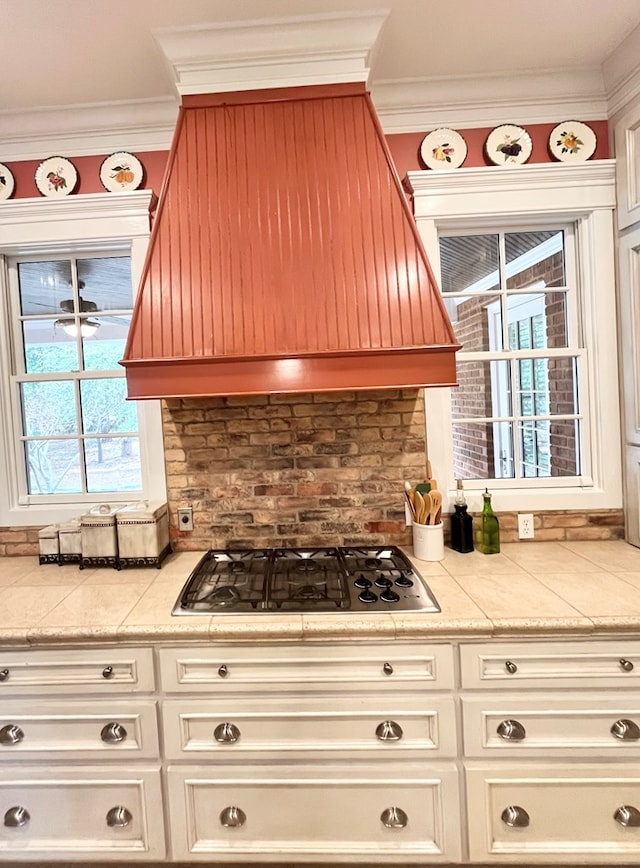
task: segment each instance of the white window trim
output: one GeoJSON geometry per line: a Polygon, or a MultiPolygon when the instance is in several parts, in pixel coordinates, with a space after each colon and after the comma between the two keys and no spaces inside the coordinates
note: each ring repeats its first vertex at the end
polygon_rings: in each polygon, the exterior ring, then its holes
{"type": "MultiPolygon", "coordinates": [[[[145,190],[119,193],[80,194],[58,199],[34,199],[8,200],[0,204],[0,257],[71,252],[75,254],[90,250],[127,249],[130,256],[134,289],[138,286],[147,249],[150,230],[150,211],[153,193],[145,190]]],[[[0,527],[41,526],[70,519],[82,513],[87,500],[70,503],[19,505],[19,484],[16,470],[19,461],[11,408],[11,396],[9,387],[11,326],[9,316],[6,268],[2,268],[0,279],[0,527]]],[[[152,500],[166,500],[166,486],[160,401],[142,401],[140,405],[140,451],[144,496],[152,500]]],[[[129,502],[123,492],[121,503],[129,502]]]]}
{"type": "MultiPolygon", "coordinates": [[[[582,486],[564,486],[556,479],[553,486],[504,481],[495,485],[494,507],[499,511],[584,510],[622,508],[622,488],[620,414],[617,357],[614,221],[615,195],[615,159],[574,164],[557,163],[435,171],[410,172],[407,177],[413,194],[415,219],[435,274],[439,278],[439,233],[457,230],[483,232],[506,224],[508,218],[530,226],[575,222],[577,265],[583,299],[582,322],[591,395],[585,414],[588,423],[583,441],[584,454],[589,456],[589,475],[582,477],[582,486]]],[[[445,509],[455,498],[452,439],[450,389],[425,389],[428,454],[445,494],[445,509]]],[[[467,494],[471,510],[481,510],[481,488],[467,494]]]]}

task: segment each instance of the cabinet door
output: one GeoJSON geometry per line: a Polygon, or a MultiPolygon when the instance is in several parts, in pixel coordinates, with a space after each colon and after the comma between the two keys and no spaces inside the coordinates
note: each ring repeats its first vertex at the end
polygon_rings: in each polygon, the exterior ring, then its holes
{"type": "Polygon", "coordinates": [[[251,857],[289,863],[297,859],[322,858],[332,864],[366,856],[371,865],[420,857],[420,861],[460,861],[457,773],[454,765],[396,764],[365,766],[346,764],[339,766],[257,766],[247,769],[218,765],[213,769],[169,767],[168,775],[173,859],[251,861],[251,857]]]}
{"type": "Polygon", "coordinates": [[[259,701],[239,699],[225,700],[190,699],[166,700],[163,705],[165,753],[169,759],[230,759],[259,760],[274,759],[335,758],[339,755],[359,758],[452,757],[456,755],[455,711],[452,697],[394,694],[380,698],[338,696],[330,700],[301,697],[294,700],[264,698],[259,701]]]}
{"type": "Polygon", "coordinates": [[[548,694],[531,694],[524,698],[505,693],[462,698],[465,755],[472,757],[504,757],[508,755],[544,759],[555,755],[560,758],[581,757],[600,759],[630,758],[640,761],[640,695],[623,693],[621,697],[595,693],[573,698],[548,694]]]}
{"type": "Polygon", "coordinates": [[[640,248],[640,226],[619,238],[619,273],[618,290],[621,315],[619,319],[620,349],[624,429],[626,443],[640,446],[640,248]]]}
{"type": "Polygon", "coordinates": [[[23,859],[37,862],[42,865],[53,859],[115,860],[125,862],[165,857],[165,852],[159,768],[153,767],[133,768],[125,771],[100,768],[60,768],[44,771],[33,766],[0,770],[0,859],[23,859]]]}
{"type": "Polygon", "coordinates": [[[159,652],[163,689],[168,692],[199,692],[227,694],[239,691],[282,692],[319,691],[336,693],[341,691],[413,689],[451,689],[454,684],[452,647],[445,644],[398,643],[340,643],[287,646],[270,645],[258,648],[254,645],[186,646],[182,648],[161,648],[159,652]]]}
{"type": "Polygon", "coordinates": [[[64,650],[59,649],[10,651],[0,649],[0,702],[13,695],[19,696],[31,693],[37,695],[58,695],[77,691],[109,694],[114,692],[127,693],[136,691],[149,692],[154,689],[154,676],[152,650],[148,648],[111,647],[102,649],[93,648],[64,650]]]}
{"type": "Polygon", "coordinates": [[[617,216],[619,231],[635,223],[640,222],[640,108],[636,106],[616,122],[615,128],[616,182],[617,216]]]}
{"type": "Polygon", "coordinates": [[[15,760],[23,761],[74,759],[94,760],[100,756],[109,761],[120,759],[154,759],[158,757],[158,741],[156,703],[151,700],[121,701],[109,700],[72,701],[52,700],[9,700],[0,704],[0,763],[15,760]]]}
{"type": "Polygon", "coordinates": [[[613,641],[520,642],[468,643],[460,647],[462,687],[471,689],[542,688],[640,688],[640,642],[625,640],[613,641]]]}
{"type": "Polygon", "coordinates": [[[586,864],[635,863],[640,855],[640,765],[566,765],[562,768],[547,764],[468,764],[466,769],[469,831],[469,852],[472,861],[487,862],[493,861],[534,863],[563,862],[586,864]]]}

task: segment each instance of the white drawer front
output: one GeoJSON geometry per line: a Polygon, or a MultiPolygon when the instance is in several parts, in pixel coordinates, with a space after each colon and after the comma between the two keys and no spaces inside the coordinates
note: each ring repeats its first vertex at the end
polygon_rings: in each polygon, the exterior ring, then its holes
{"type": "Polygon", "coordinates": [[[152,767],[117,772],[93,767],[42,771],[36,768],[25,767],[13,770],[3,769],[0,775],[0,859],[50,860],[63,858],[128,861],[134,859],[146,860],[163,857],[165,853],[159,769],[152,767]]]}
{"type": "Polygon", "coordinates": [[[125,692],[150,692],[155,688],[152,650],[148,648],[118,648],[94,649],[0,651],[0,701],[13,695],[19,696],[31,693],[38,696],[69,693],[78,690],[102,693],[125,692]]]}
{"type": "Polygon", "coordinates": [[[550,764],[506,765],[469,763],[466,774],[467,780],[470,856],[473,861],[569,862],[609,864],[613,862],[635,862],[640,854],[640,826],[623,825],[614,818],[619,815],[623,820],[637,810],[640,817],[640,766],[584,765],[566,766],[561,770],[550,764]]]}
{"type": "Polygon", "coordinates": [[[55,760],[103,758],[108,761],[126,758],[150,759],[158,757],[158,738],[156,705],[155,701],[74,701],[46,700],[41,702],[10,700],[0,704],[0,762],[30,759],[55,760]]]}
{"type": "Polygon", "coordinates": [[[219,766],[209,772],[200,769],[169,767],[169,800],[174,860],[219,857],[246,861],[253,856],[282,863],[324,854],[329,862],[349,861],[355,856],[366,856],[375,864],[385,861],[402,862],[405,857],[420,855],[422,860],[459,860],[458,797],[455,766],[424,767],[388,765],[381,780],[379,767],[352,765],[317,769],[303,766],[257,766],[252,771],[219,766]],[[395,807],[394,821],[401,827],[387,828],[380,817],[393,821],[385,812],[395,807]],[[226,827],[223,822],[243,823],[226,827]],[[230,814],[228,807],[238,809],[230,814]]]}
{"type": "Polygon", "coordinates": [[[244,646],[240,645],[172,648],[159,649],[163,687],[168,692],[202,691],[211,694],[213,690],[228,693],[236,690],[285,691],[317,690],[352,691],[361,689],[418,688],[451,689],[454,684],[452,647],[445,645],[406,644],[396,643],[334,643],[330,645],[290,646],[244,646]]]}
{"type": "Polygon", "coordinates": [[[386,702],[366,697],[328,700],[300,698],[295,701],[266,698],[258,702],[254,700],[167,700],[163,707],[165,753],[169,759],[262,759],[272,758],[300,759],[316,751],[318,759],[334,758],[339,754],[352,754],[362,758],[400,757],[411,754],[428,758],[456,756],[455,710],[452,698],[414,695],[394,694],[386,702]]]}
{"type": "Polygon", "coordinates": [[[558,688],[621,687],[640,688],[640,642],[621,640],[602,642],[502,642],[462,645],[460,649],[462,687],[467,688],[484,688],[493,689],[533,687],[558,688]]]}
{"type": "Polygon", "coordinates": [[[640,696],[635,696],[636,702],[630,702],[631,695],[624,693],[621,698],[594,694],[585,698],[575,699],[546,694],[519,699],[489,694],[462,699],[465,755],[475,757],[511,754],[543,759],[554,755],[561,757],[587,757],[612,759],[618,756],[640,759],[640,696]]]}

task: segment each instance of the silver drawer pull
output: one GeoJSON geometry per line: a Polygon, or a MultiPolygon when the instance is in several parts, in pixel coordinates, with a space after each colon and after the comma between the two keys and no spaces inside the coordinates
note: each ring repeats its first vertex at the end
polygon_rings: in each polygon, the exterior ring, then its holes
{"type": "Polygon", "coordinates": [[[232,723],[228,722],[224,722],[217,726],[214,731],[214,737],[217,742],[222,743],[235,743],[240,737],[240,729],[232,723]]]}
{"type": "Polygon", "coordinates": [[[31,818],[27,809],[21,806],[14,806],[9,808],[4,815],[4,826],[12,828],[18,828],[26,826],[31,818]]]}
{"type": "Polygon", "coordinates": [[[632,741],[640,739],[640,728],[633,720],[627,719],[619,719],[611,726],[610,731],[613,736],[621,740],[627,740],[632,741]]]}
{"type": "Polygon", "coordinates": [[[403,736],[403,731],[401,726],[395,721],[391,720],[387,720],[380,723],[377,727],[375,733],[378,739],[382,741],[399,741],[403,736]]]}
{"type": "Polygon", "coordinates": [[[383,670],[384,674],[388,676],[392,675],[394,671],[393,667],[389,662],[385,662],[383,665],[383,670]]]}
{"type": "Polygon", "coordinates": [[[106,666],[102,671],[102,677],[106,679],[111,679],[109,678],[113,677],[114,671],[112,666],[106,666]]]}
{"type": "Polygon", "coordinates": [[[626,672],[631,672],[634,668],[633,662],[624,658],[620,658],[619,663],[620,667],[626,672]]]}
{"type": "Polygon", "coordinates": [[[632,805],[624,805],[617,808],[613,816],[614,820],[624,827],[640,827],[640,811],[632,805]]]}
{"type": "Polygon", "coordinates": [[[111,828],[124,828],[130,824],[133,818],[131,813],[125,806],[116,806],[109,810],[106,816],[106,824],[111,828]]]}
{"type": "Polygon", "coordinates": [[[5,668],[5,669],[0,670],[0,682],[8,681],[9,677],[9,670],[5,668]]]}
{"type": "Polygon", "coordinates": [[[237,806],[229,806],[224,808],[220,814],[220,824],[226,828],[238,828],[244,825],[247,819],[245,812],[237,806]]]}
{"type": "Polygon", "coordinates": [[[125,741],[128,735],[126,728],[118,722],[110,722],[103,727],[100,734],[102,741],[108,744],[115,744],[125,741]]]}
{"type": "Polygon", "coordinates": [[[506,719],[499,724],[497,728],[497,734],[503,739],[509,741],[520,741],[526,739],[526,730],[523,724],[516,720],[510,719],[506,719]]]}
{"type": "Polygon", "coordinates": [[[218,673],[219,677],[223,678],[227,676],[228,672],[228,668],[226,664],[222,664],[218,669],[218,673]]]}
{"type": "Polygon", "coordinates": [[[25,736],[24,732],[18,725],[10,724],[0,728],[0,744],[11,746],[17,744],[23,740],[25,736]]]}
{"type": "Polygon", "coordinates": [[[526,810],[520,806],[514,805],[504,809],[501,815],[501,819],[508,827],[525,827],[529,826],[530,818],[526,810]]]}
{"type": "Polygon", "coordinates": [[[518,670],[518,666],[510,660],[506,660],[504,665],[506,670],[509,674],[515,674],[518,670]]]}
{"type": "Polygon", "coordinates": [[[393,806],[383,811],[380,817],[381,822],[386,828],[395,829],[405,828],[408,823],[408,815],[400,808],[393,806]]]}

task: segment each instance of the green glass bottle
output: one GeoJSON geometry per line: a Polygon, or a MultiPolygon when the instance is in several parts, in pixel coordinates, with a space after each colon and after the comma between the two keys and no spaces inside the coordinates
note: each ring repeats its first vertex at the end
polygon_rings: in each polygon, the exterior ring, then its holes
{"type": "Polygon", "coordinates": [[[492,554],[500,552],[500,535],[498,519],[493,510],[491,503],[491,495],[486,488],[483,497],[483,508],[481,518],[481,529],[479,549],[483,554],[492,554]]]}

